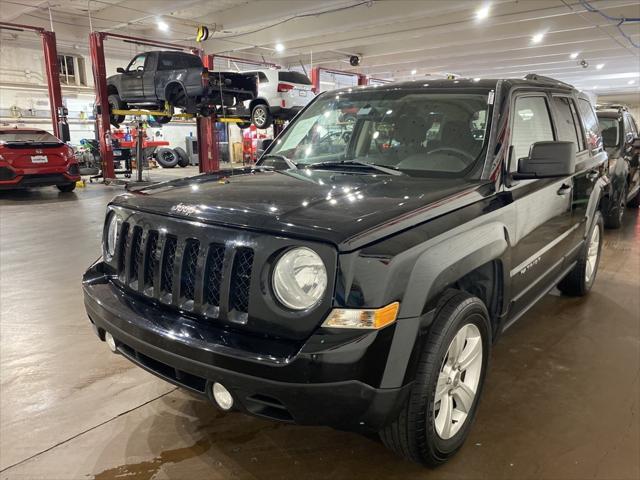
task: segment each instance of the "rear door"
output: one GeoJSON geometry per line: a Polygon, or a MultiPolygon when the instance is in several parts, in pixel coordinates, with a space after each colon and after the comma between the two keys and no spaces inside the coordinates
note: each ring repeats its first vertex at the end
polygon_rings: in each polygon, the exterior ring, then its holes
{"type": "Polygon", "coordinates": [[[121,98],[126,101],[144,101],[143,77],[145,70],[145,64],[148,56],[145,52],[136,56],[130,63],[122,75],[121,80],[122,91],[120,93],[121,98]]]}
{"type": "MultiPolygon", "coordinates": [[[[506,190],[511,191],[515,207],[516,226],[512,240],[510,276],[511,280],[512,316],[516,315],[538,299],[558,277],[562,270],[564,255],[572,241],[571,196],[573,185],[571,176],[560,178],[522,180],[506,190]]],[[[511,107],[510,170],[514,173],[517,169],[518,159],[528,156],[531,146],[536,142],[557,140],[550,109],[551,98],[540,92],[522,92],[516,94],[512,100],[511,107]]]]}

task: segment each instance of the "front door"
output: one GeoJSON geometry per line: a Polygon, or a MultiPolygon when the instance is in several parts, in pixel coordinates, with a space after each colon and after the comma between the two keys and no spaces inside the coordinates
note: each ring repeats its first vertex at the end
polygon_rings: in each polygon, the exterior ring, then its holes
{"type": "Polygon", "coordinates": [[[143,78],[145,68],[146,54],[140,54],[133,59],[122,75],[121,86],[122,84],[122,92],[119,93],[123,101],[144,101],[143,78]]]}
{"type": "MultiPolygon", "coordinates": [[[[512,301],[510,312],[512,318],[536,301],[540,295],[546,292],[551,284],[562,271],[564,255],[573,239],[572,234],[574,230],[571,216],[573,181],[571,175],[563,178],[521,180],[510,188],[515,207],[516,227],[511,239],[512,249],[510,272],[512,301]]],[[[511,150],[510,170],[514,173],[517,169],[518,159],[528,156],[531,147],[534,143],[542,141],[552,141],[557,139],[550,113],[549,98],[544,93],[519,93],[512,99],[511,134],[510,142],[511,150]]]]}

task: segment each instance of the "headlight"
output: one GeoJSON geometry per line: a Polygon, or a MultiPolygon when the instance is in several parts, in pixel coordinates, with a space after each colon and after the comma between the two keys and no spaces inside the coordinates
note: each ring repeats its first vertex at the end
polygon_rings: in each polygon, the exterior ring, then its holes
{"type": "Polygon", "coordinates": [[[114,256],[116,247],[118,231],[118,219],[117,215],[112,213],[109,221],[105,238],[104,243],[105,243],[104,247],[108,257],[111,258],[114,256]]]}
{"type": "Polygon", "coordinates": [[[285,306],[294,310],[304,310],[312,307],[320,301],[327,287],[327,273],[324,263],[317,253],[307,247],[299,247],[287,251],[276,263],[273,273],[272,286],[277,299],[285,306]]]}

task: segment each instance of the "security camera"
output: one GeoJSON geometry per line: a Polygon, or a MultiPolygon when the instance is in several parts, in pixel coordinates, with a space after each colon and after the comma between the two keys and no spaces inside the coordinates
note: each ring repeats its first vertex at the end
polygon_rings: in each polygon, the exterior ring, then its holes
{"type": "Polygon", "coordinates": [[[585,59],[581,59],[578,63],[578,65],[585,69],[588,68],[589,64],[585,59]]]}
{"type": "Polygon", "coordinates": [[[352,55],[351,57],[350,55],[349,61],[350,65],[356,67],[354,66],[358,66],[360,63],[360,57],[356,55],[352,55]]]}

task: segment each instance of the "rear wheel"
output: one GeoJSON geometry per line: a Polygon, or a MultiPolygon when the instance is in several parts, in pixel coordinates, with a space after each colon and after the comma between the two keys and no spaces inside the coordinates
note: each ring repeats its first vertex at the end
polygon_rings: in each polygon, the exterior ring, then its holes
{"type": "Polygon", "coordinates": [[[600,212],[596,211],[592,224],[578,258],[577,264],[558,285],[559,290],[567,295],[574,296],[585,296],[591,288],[595,280],[599,264],[602,245],[603,231],[603,218],[600,212]]]}
{"type": "Polygon", "coordinates": [[[126,119],[125,115],[120,115],[110,114],[114,110],[127,110],[127,104],[123,101],[121,99],[118,94],[112,94],[108,96],[108,100],[110,116],[110,120],[111,124],[117,127],[126,119]]]}
{"type": "Polygon", "coordinates": [[[421,355],[411,393],[398,417],[379,434],[386,446],[407,459],[431,466],[435,466],[444,462],[454,454],[463,444],[470,431],[483,385],[489,356],[491,331],[489,317],[484,303],[478,298],[461,291],[451,291],[443,296],[421,355]]]}
{"type": "Polygon", "coordinates": [[[179,158],[175,151],[169,148],[159,148],[156,152],[155,157],[159,164],[164,168],[174,168],[178,164],[179,158]]]}
{"type": "Polygon", "coordinates": [[[65,193],[69,193],[74,191],[76,187],[76,184],[77,183],[73,182],[71,183],[60,185],[56,185],[59,190],[59,191],[65,193]]]}
{"type": "Polygon", "coordinates": [[[628,202],[628,206],[633,208],[637,208],[640,207],[640,190],[638,190],[638,191],[634,197],[628,202]]]}
{"type": "Polygon", "coordinates": [[[251,120],[256,127],[260,129],[266,129],[272,124],[273,120],[271,113],[270,113],[268,105],[264,104],[255,105],[252,111],[251,120]]]}

